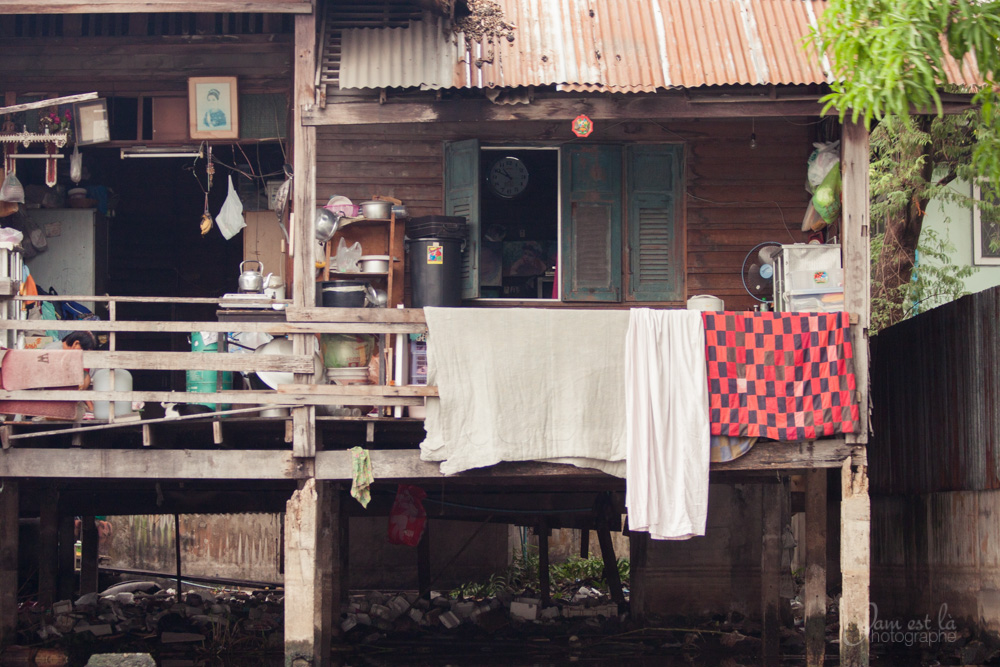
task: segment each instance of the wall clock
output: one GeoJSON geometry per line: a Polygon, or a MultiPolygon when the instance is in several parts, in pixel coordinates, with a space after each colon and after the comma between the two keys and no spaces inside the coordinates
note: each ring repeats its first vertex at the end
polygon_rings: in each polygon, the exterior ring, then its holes
{"type": "Polygon", "coordinates": [[[495,161],[489,170],[488,183],[493,192],[502,198],[513,198],[524,191],[528,182],[528,171],[526,166],[519,158],[507,156],[495,161]]]}

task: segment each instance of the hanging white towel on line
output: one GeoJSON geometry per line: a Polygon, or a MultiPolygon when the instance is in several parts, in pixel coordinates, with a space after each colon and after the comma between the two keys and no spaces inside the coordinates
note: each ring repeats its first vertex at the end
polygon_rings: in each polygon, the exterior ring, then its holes
{"type": "Polygon", "coordinates": [[[631,309],[625,345],[626,473],[626,500],[630,530],[650,533],[652,539],[677,540],[705,534],[708,501],[710,438],[707,379],[704,353],[706,336],[700,311],[643,309],[631,309]]]}

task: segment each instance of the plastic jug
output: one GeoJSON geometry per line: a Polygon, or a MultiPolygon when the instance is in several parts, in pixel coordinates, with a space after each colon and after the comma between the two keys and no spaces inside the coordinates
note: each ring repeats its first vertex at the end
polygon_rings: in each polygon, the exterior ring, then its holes
{"type": "MultiPolygon", "coordinates": [[[[95,370],[92,374],[92,383],[94,391],[112,391],[109,369],[102,368],[95,370]]],[[[115,369],[114,376],[114,391],[132,391],[133,381],[129,371],[122,369],[115,369]]],[[[94,401],[94,418],[100,420],[108,420],[110,410],[109,401],[94,401]]],[[[115,401],[115,417],[129,415],[132,411],[131,401],[115,401]]]]}

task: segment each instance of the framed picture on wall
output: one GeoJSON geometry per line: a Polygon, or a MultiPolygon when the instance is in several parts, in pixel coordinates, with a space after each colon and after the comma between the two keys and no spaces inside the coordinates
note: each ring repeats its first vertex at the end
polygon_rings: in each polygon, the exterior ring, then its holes
{"type": "Polygon", "coordinates": [[[105,98],[74,103],[74,140],[76,144],[81,146],[107,142],[111,140],[108,118],[107,103],[105,98]]]}
{"type": "Polygon", "coordinates": [[[235,139],[239,136],[238,113],[238,94],[236,77],[193,77],[188,79],[189,125],[191,139],[235,139]]]}
{"type": "Polygon", "coordinates": [[[973,264],[978,265],[1000,265],[1000,198],[984,184],[975,184],[973,194],[977,203],[974,209],[973,222],[973,264]]]}

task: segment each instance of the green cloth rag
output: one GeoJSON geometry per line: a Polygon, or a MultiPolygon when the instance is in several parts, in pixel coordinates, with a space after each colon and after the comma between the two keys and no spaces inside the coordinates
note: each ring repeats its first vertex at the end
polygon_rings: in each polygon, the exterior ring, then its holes
{"type": "Polygon", "coordinates": [[[371,462],[368,450],[364,449],[359,445],[350,449],[352,460],[352,479],[351,496],[357,500],[365,509],[371,500],[370,485],[374,482],[371,462]]]}

